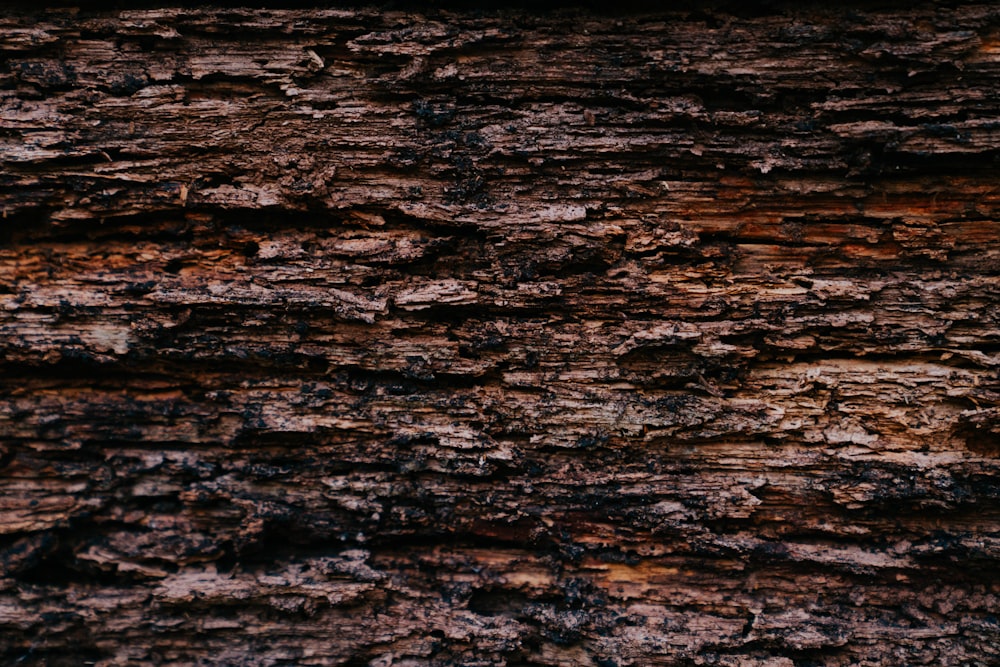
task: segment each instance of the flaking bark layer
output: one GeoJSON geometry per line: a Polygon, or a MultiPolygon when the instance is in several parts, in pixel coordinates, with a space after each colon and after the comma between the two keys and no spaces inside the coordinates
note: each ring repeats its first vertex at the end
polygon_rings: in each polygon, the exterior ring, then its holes
{"type": "Polygon", "coordinates": [[[23,2],[0,17],[0,663],[27,665],[769,665],[993,665],[1000,642],[1000,290],[1000,9],[994,3],[896,5],[877,10],[806,7],[621,13],[340,9],[35,10],[23,2]]]}

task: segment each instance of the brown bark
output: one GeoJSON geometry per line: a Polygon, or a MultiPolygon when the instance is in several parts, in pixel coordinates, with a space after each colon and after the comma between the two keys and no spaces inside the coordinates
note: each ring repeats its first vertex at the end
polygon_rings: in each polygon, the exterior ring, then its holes
{"type": "Polygon", "coordinates": [[[737,16],[715,8],[629,13],[227,9],[45,10],[22,4],[0,17],[0,550],[0,662],[20,665],[145,664],[992,665],[1000,639],[1000,406],[1000,172],[1000,7],[986,2],[883,6],[880,10],[760,7],[737,16]]]}

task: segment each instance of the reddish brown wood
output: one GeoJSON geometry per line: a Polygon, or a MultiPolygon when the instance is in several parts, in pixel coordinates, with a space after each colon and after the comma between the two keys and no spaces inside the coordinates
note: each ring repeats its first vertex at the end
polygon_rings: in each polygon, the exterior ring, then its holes
{"type": "Polygon", "coordinates": [[[24,665],[768,665],[991,665],[1000,644],[1000,433],[1000,123],[1000,9],[993,3],[936,3],[873,8],[775,5],[624,12],[331,9],[42,9],[21,2],[0,17],[0,662],[24,665]]]}

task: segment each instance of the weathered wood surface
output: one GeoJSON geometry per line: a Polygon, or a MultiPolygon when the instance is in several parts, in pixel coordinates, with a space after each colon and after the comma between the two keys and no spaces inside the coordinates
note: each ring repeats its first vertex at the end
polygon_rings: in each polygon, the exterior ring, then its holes
{"type": "Polygon", "coordinates": [[[901,5],[876,11],[830,7],[596,15],[575,12],[179,9],[128,11],[5,9],[0,24],[0,662],[19,665],[277,664],[850,665],[996,665],[1000,609],[1000,6],[987,2],[901,5]]]}

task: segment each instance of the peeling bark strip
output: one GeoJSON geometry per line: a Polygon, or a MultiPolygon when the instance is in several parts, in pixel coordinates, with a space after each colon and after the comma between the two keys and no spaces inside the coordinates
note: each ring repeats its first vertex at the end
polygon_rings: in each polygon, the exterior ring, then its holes
{"type": "Polygon", "coordinates": [[[43,10],[24,4],[0,16],[0,564],[0,663],[26,665],[448,665],[992,665],[1000,645],[1000,96],[1000,6],[985,1],[863,10],[758,8],[739,17],[712,8],[664,14],[229,9],[43,10]]]}

